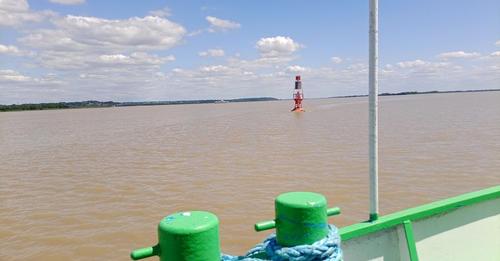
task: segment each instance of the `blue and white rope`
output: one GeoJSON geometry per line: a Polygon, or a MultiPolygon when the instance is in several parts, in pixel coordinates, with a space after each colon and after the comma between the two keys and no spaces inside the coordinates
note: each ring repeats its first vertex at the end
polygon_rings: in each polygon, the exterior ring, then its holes
{"type": "Polygon", "coordinates": [[[329,233],[325,238],[316,242],[311,245],[302,245],[291,247],[283,247],[279,245],[276,240],[276,235],[272,234],[261,243],[258,244],[253,248],[244,256],[232,256],[223,254],[220,261],[261,261],[265,260],[280,261],[342,261],[341,239],[338,233],[338,229],[333,225],[329,225],[329,233]]]}

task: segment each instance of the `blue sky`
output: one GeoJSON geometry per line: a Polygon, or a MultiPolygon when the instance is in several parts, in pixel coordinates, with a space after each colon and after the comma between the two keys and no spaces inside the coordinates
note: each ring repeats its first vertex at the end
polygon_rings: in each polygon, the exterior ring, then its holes
{"type": "MultiPolygon", "coordinates": [[[[93,99],[123,101],[191,99],[270,96],[289,99],[295,73],[303,75],[305,92],[308,97],[326,97],[339,95],[362,94],[367,92],[368,1],[202,1],[110,1],[82,0],[0,0],[0,104],[32,102],[69,101],[93,99]]],[[[380,1],[380,92],[500,88],[500,2],[492,0],[470,1],[380,1]]]]}

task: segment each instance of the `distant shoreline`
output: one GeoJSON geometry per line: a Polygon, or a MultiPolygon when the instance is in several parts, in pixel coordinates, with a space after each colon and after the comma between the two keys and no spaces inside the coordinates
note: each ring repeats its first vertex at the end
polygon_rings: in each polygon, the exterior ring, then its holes
{"type": "Polygon", "coordinates": [[[41,103],[20,104],[4,105],[0,105],[0,112],[15,111],[45,110],[64,109],[96,108],[118,107],[139,106],[169,105],[196,104],[206,104],[227,103],[246,102],[269,101],[280,100],[272,97],[257,97],[255,98],[242,98],[222,100],[211,99],[199,100],[188,100],[166,101],[123,102],[105,101],[96,101],[94,100],[75,102],[41,103]]]}
{"type": "MultiPolygon", "coordinates": [[[[377,96],[394,96],[411,95],[432,94],[437,94],[456,93],[460,93],[481,92],[487,92],[500,91],[500,89],[483,89],[479,90],[464,90],[444,91],[426,91],[422,92],[412,91],[393,93],[382,93],[377,96]]],[[[327,97],[330,98],[348,98],[361,97],[365,97],[369,96],[365,94],[363,95],[355,95],[339,96],[327,97]]]]}
{"type": "MultiPolygon", "coordinates": [[[[196,100],[159,101],[129,102],[97,101],[91,100],[87,101],[75,102],[42,103],[19,104],[5,105],[0,105],[0,112],[17,111],[42,110],[67,109],[90,108],[124,107],[133,106],[144,106],[167,105],[198,104],[208,104],[225,103],[246,102],[271,101],[284,100],[271,97],[257,97],[255,98],[244,98],[221,100],[212,99],[196,100]]],[[[467,90],[459,91],[461,90],[449,91],[428,91],[422,92],[412,91],[393,93],[382,93],[378,96],[395,96],[410,95],[433,94],[458,93],[481,92],[485,92],[500,91],[500,89],[482,89],[480,90],[467,90]]],[[[329,98],[345,98],[366,97],[369,95],[347,95],[345,96],[340,96],[326,97],[329,98]]]]}

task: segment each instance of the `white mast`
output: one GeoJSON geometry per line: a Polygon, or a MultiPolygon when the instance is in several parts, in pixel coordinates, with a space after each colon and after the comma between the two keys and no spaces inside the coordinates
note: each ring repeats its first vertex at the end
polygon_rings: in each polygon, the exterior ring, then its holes
{"type": "Polygon", "coordinates": [[[370,185],[370,221],[375,221],[378,217],[379,208],[378,203],[378,0],[370,0],[369,7],[369,163],[370,185]]]}

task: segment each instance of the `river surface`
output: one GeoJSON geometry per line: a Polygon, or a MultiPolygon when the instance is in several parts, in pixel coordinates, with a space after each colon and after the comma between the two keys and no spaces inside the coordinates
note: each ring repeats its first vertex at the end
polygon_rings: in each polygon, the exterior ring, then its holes
{"type": "MultiPolygon", "coordinates": [[[[343,214],[329,219],[333,223],[342,227],[368,218],[368,167],[367,98],[304,100],[306,113],[291,113],[292,101],[163,106],[154,106],[38,111],[0,113],[0,260],[127,260],[132,249],[156,244],[156,224],[165,216],[173,212],[189,210],[206,210],[217,214],[221,222],[222,251],[232,254],[243,254],[255,244],[267,236],[269,232],[253,232],[255,222],[274,218],[273,199],[284,191],[312,191],[325,194],[331,206],[340,206],[343,214]]],[[[500,184],[500,92],[484,92],[380,97],[380,203],[381,215],[432,201],[500,184]]]]}

